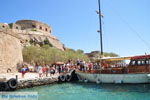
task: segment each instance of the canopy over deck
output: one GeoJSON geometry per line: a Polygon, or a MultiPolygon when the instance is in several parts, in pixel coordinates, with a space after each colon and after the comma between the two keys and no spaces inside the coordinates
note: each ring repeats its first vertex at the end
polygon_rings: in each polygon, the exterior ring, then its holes
{"type": "Polygon", "coordinates": [[[116,61],[127,60],[131,60],[144,59],[150,59],[150,55],[140,55],[138,56],[133,56],[119,57],[105,57],[101,58],[101,60],[108,61],[116,61]]]}
{"type": "Polygon", "coordinates": [[[130,60],[132,58],[130,57],[103,57],[105,58],[101,58],[101,60],[110,61],[115,61],[126,60],[130,60]]]}

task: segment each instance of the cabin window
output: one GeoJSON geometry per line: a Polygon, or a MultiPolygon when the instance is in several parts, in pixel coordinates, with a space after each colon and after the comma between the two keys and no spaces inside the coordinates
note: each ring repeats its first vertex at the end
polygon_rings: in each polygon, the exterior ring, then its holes
{"type": "Polygon", "coordinates": [[[137,61],[137,65],[141,65],[141,61],[137,61]]]}
{"type": "Polygon", "coordinates": [[[34,25],[32,25],[32,28],[36,28],[36,26],[34,25]]]}
{"type": "Polygon", "coordinates": [[[136,61],[131,61],[131,65],[135,65],[136,63],[136,61]]]}
{"type": "Polygon", "coordinates": [[[144,60],[140,62],[142,63],[140,64],[145,65],[145,61],[144,60]]]}
{"type": "Polygon", "coordinates": [[[149,64],[149,60],[146,60],[146,64],[149,64]]]}
{"type": "Polygon", "coordinates": [[[150,58],[148,61],[147,59],[145,63],[148,64],[146,65],[150,64],[150,58]]]}

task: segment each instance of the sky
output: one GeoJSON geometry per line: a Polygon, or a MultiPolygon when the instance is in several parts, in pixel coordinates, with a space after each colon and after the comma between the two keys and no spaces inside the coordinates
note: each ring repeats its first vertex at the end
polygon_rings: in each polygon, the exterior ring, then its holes
{"type": "MultiPolygon", "coordinates": [[[[0,7],[0,22],[5,23],[13,23],[19,20],[26,19],[37,20],[46,23],[52,27],[52,34],[58,37],[61,42],[65,44],[65,46],[76,50],[81,48],[86,53],[91,51],[100,50],[100,44],[99,33],[96,32],[99,30],[99,23],[98,16],[95,11],[98,10],[98,0],[1,0],[0,7]]],[[[145,53],[150,54],[150,15],[150,0],[101,0],[101,11],[104,16],[102,20],[103,30],[103,38],[104,52],[113,52],[118,54],[121,56],[144,55],[145,53]]]]}

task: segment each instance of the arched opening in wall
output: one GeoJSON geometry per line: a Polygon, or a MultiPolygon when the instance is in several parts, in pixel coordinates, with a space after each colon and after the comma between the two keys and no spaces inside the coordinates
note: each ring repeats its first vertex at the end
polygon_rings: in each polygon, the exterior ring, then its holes
{"type": "Polygon", "coordinates": [[[36,28],[36,26],[34,25],[32,25],[32,28],[36,28]]]}
{"type": "Polygon", "coordinates": [[[3,28],[5,28],[4,24],[2,27],[3,28]]]}
{"type": "Polygon", "coordinates": [[[50,32],[51,34],[51,29],[50,32]]]}
{"type": "Polygon", "coordinates": [[[42,27],[40,26],[41,31],[42,29],[42,27]]]}
{"type": "Polygon", "coordinates": [[[46,31],[48,31],[46,27],[45,30],[46,31]]]}
{"type": "Polygon", "coordinates": [[[17,25],[16,28],[17,29],[18,29],[17,25]]]}

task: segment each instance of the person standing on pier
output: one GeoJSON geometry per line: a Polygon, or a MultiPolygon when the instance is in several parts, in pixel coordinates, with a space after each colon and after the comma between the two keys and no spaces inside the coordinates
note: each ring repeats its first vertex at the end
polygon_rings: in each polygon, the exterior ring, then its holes
{"type": "Polygon", "coordinates": [[[50,68],[48,64],[46,64],[46,77],[48,77],[49,69],[50,68]]]}
{"type": "Polygon", "coordinates": [[[24,76],[27,70],[27,69],[23,64],[22,70],[21,68],[22,78],[24,78],[24,76]]]}
{"type": "Polygon", "coordinates": [[[41,63],[38,67],[39,78],[40,77],[42,77],[43,69],[41,65],[41,63]]]}

